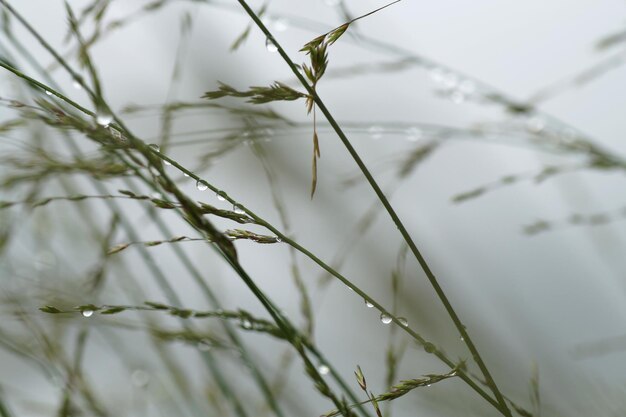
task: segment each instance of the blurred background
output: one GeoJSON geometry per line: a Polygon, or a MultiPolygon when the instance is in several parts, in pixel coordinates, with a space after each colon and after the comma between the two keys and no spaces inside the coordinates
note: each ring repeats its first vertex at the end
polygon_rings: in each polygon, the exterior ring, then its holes
{"type": "MultiPolygon", "coordinates": [[[[625,207],[623,192],[626,119],[619,114],[626,104],[624,1],[420,2],[405,0],[356,22],[329,50],[329,67],[316,89],[393,204],[467,328],[503,393],[537,416],[624,415],[624,362],[626,356],[625,207]]],[[[172,211],[152,209],[134,200],[88,200],[77,202],[59,201],[34,209],[20,204],[0,211],[3,248],[0,260],[0,402],[6,416],[121,415],[132,416],[275,415],[255,381],[257,370],[269,381],[285,416],[318,416],[335,407],[315,390],[300,361],[286,342],[232,323],[246,354],[227,337],[219,319],[182,320],[157,312],[126,312],[113,316],[45,315],[40,306],[139,305],[149,300],[197,310],[215,310],[201,282],[205,283],[223,310],[243,309],[258,317],[271,318],[231,268],[202,242],[183,242],[147,247],[137,243],[111,256],[105,252],[114,245],[193,235],[194,231],[172,211]],[[218,375],[231,387],[235,400],[225,394],[218,375]]],[[[471,356],[415,259],[407,253],[400,235],[341,142],[318,111],[317,124],[321,153],[316,194],[310,199],[313,119],[301,101],[251,105],[235,98],[209,102],[200,97],[223,82],[241,90],[278,81],[302,89],[290,69],[235,1],[94,1],[69,1],[86,39],[97,33],[88,50],[101,78],[104,98],[135,135],[224,191],[334,267],[383,306],[406,318],[411,328],[456,360],[471,356]]],[[[315,366],[332,366],[362,400],[353,372],[359,364],[373,393],[384,393],[392,382],[450,370],[392,324],[382,324],[377,310],[366,306],[362,298],[284,243],[265,245],[243,240],[235,242],[241,262],[261,289],[298,325],[307,330],[326,359],[315,366]]],[[[34,120],[0,131],[0,200],[11,201],[65,195],[102,195],[131,189],[125,177],[93,178],[88,169],[66,172],[53,162],[71,159],[73,150],[65,133],[34,120]]],[[[329,0],[249,2],[296,64],[309,61],[299,49],[314,37],[386,3],[377,1],[329,0]]],[[[27,74],[92,109],[88,96],[14,17],[5,13],[0,55],[27,74]]],[[[382,408],[394,416],[495,416],[499,413],[457,378],[415,390],[382,408]]],[[[62,1],[8,1],[87,80],[88,72],[79,65],[65,7],[62,1]]],[[[36,99],[62,103],[4,70],[0,76],[0,123],[25,120],[15,102],[34,104],[36,99]]],[[[230,211],[231,206],[169,165],[166,169],[189,197],[230,211]]],[[[77,133],[72,140],[85,155],[99,155],[98,145],[77,133]]],[[[226,219],[212,219],[220,229],[243,228],[226,219]]],[[[135,192],[156,196],[137,181],[135,192]]],[[[244,225],[248,230],[268,234],[264,228],[244,225]]]]}

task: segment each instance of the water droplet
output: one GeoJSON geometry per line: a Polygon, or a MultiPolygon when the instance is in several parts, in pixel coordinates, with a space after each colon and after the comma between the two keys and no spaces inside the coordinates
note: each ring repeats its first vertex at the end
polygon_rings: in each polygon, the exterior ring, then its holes
{"type": "Polygon", "coordinates": [[[98,112],[96,115],[96,123],[101,126],[106,127],[111,123],[113,119],[112,115],[106,112],[98,112]]]}
{"type": "Polygon", "coordinates": [[[526,125],[527,130],[532,133],[538,133],[542,131],[545,127],[545,123],[544,120],[539,117],[533,117],[529,119],[528,118],[526,125]]]}
{"type": "Polygon", "coordinates": [[[190,175],[185,172],[183,172],[183,176],[186,177],[190,177],[190,175]]]}
{"type": "Polygon", "coordinates": [[[392,322],[392,318],[384,313],[381,313],[380,318],[381,322],[384,324],[388,324],[392,322]]]}
{"type": "Polygon", "coordinates": [[[241,326],[245,329],[251,329],[252,327],[252,323],[247,319],[243,319],[241,322],[241,326]]]}
{"type": "Polygon", "coordinates": [[[240,206],[236,204],[233,207],[233,211],[238,214],[245,214],[245,213],[244,209],[240,206]]]}
{"type": "Polygon", "coordinates": [[[211,345],[209,341],[204,339],[200,341],[199,341],[197,345],[198,350],[203,351],[208,351],[211,349],[211,345]]]}
{"type": "Polygon", "coordinates": [[[415,127],[411,127],[406,130],[407,138],[408,141],[415,142],[422,138],[423,134],[421,130],[419,128],[415,127]]]}
{"type": "Polygon", "coordinates": [[[453,103],[457,104],[461,104],[465,99],[465,95],[461,92],[457,90],[458,91],[453,91],[450,95],[450,99],[453,103]]]}
{"type": "Polygon", "coordinates": [[[377,140],[381,138],[382,138],[382,134],[384,130],[382,127],[378,126],[373,126],[368,129],[368,131],[369,133],[372,138],[372,139],[377,140]]]}
{"type": "Polygon", "coordinates": [[[133,371],[131,375],[131,380],[133,384],[137,387],[142,388],[146,387],[149,384],[150,380],[150,375],[146,372],[142,370],[138,369],[138,370],[133,371]]]}
{"type": "Polygon", "coordinates": [[[83,310],[81,313],[83,317],[88,318],[92,316],[94,312],[93,310],[83,310]]]}
{"type": "Polygon", "coordinates": [[[398,320],[402,326],[407,327],[408,325],[408,320],[406,318],[402,317],[398,317],[398,320]]]}
{"type": "Polygon", "coordinates": [[[52,94],[52,92],[47,90],[45,90],[46,95],[51,96],[52,94]]]}
{"type": "Polygon", "coordinates": [[[277,243],[282,243],[283,241],[280,237],[276,236],[275,239],[277,243]]]}
{"type": "Polygon", "coordinates": [[[269,52],[274,53],[278,51],[278,47],[276,45],[272,40],[272,39],[268,37],[266,40],[265,44],[266,48],[269,52]]]}
{"type": "Polygon", "coordinates": [[[221,191],[216,193],[216,196],[219,201],[226,201],[226,199],[222,192],[221,191]]]}
{"type": "Polygon", "coordinates": [[[441,83],[443,81],[445,72],[441,68],[435,67],[429,71],[429,75],[432,80],[437,83],[441,83]]]}
{"type": "Polygon", "coordinates": [[[163,161],[164,165],[169,166],[170,166],[173,164],[167,160],[163,159],[163,161]]]}
{"type": "Polygon", "coordinates": [[[372,308],[375,306],[367,300],[364,300],[366,307],[371,308],[372,308]]]}
{"type": "Polygon", "coordinates": [[[287,30],[289,26],[289,22],[286,19],[282,18],[278,18],[274,20],[273,25],[274,29],[278,32],[282,32],[287,30]]]}
{"type": "Polygon", "coordinates": [[[437,350],[436,349],[435,345],[429,342],[428,342],[424,344],[424,350],[428,353],[433,353],[437,350]]]}
{"type": "Polygon", "coordinates": [[[330,370],[329,367],[323,364],[322,364],[320,365],[319,365],[317,370],[320,375],[325,375],[329,374],[330,370]]]}
{"type": "Polygon", "coordinates": [[[431,387],[432,384],[427,384],[426,387],[431,387]]]}
{"type": "Polygon", "coordinates": [[[200,191],[204,191],[208,189],[208,185],[202,181],[200,179],[196,184],[196,188],[200,191]]]}
{"type": "Polygon", "coordinates": [[[73,88],[77,90],[82,90],[82,86],[81,83],[76,80],[75,79],[72,83],[73,88]]]}
{"type": "Polygon", "coordinates": [[[465,340],[463,336],[460,336],[460,341],[462,342],[466,341],[465,340]]]}
{"type": "Polygon", "coordinates": [[[464,94],[469,95],[473,94],[476,88],[474,82],[470,80],[464,80],[458,85],[458,90],[464,94]]]}
{"type": "Polygon", "coordinates": [[[151,198],[156,199],[162,199],[163,197],[163,195],[162,194],[158,192],[151,193],[151,198]]]}
{"type": "Polygon", "coordinates": [[[148,146],[158,152],[160,152],[160,147],[156,144],[149,144],[148,146]]]}
{"type": "Polygon", "coordinates": [[[451,72],[449,72],[444,75],[441,82],[442,84],[445,89],[452,89],[456,87],[458,83],[458,79],[457,75],[451,72]]]}

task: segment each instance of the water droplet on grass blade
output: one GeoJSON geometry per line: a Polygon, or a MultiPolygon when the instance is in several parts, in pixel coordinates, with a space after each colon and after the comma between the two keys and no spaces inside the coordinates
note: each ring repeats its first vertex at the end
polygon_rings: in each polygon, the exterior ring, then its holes
{"type": "Polygon", "coordinates": [[[245,319],[241,321],[241,326],[245,329],[251,329],[252,327],[252,322],[251,324],[250,320],[245,319]]]}
{"type": "Polygon", "coordinates": [[[266,43],[265,41],[266,48],[269,52],[274,53],[278,51],[278,48],[274,42],[269,38],[270,37],[266,38],[266,43]]]}
{"type": "Polygon", "coordinates": [[[226,199],[224,195],[223,195],[221,191],[216,193],[216,198],[220,201],[226,201],[226,199]]]}
{"type": "Polygon", "coordinates": [[[330,370],[329,367],[323,364],[319,366],[317,370],[320,375],[325,375],[329,374],[330,370]]]}
{"type": "Polygon", "coordinates": [[[196,188],[200,191],[204,191],[208,189],[208,185],[202,181],[198,180],[196,184],[196,188]]]}
{"type": "Polygon", "coordinates": [[[242,207],[236,204],[233,207],[233,211],[238,214],[245,214],[245,212],[242,207]]]}
{"type": "Polygon", "coordinates": [[[545,123],[543,119],[539,117],[533,117],[529,119],[528,120],[526,124],[527,130],[532,133],[538,133],[542,131],[545,127],[545,123]]]}
{"type": "Polygon", "coordinates": [[[83,317],[88,318],[92,316],[94,312],[93,310],[83,310],[81,313],[83,317]]]}
{"type": "Polygon", "coordinates": [[[96,123],[101,126],[106,127],[112,122],[113,118],[113,117],[110,113],[103,111],[102,112],[98,112],[96,115],[96,123]]]}
{"type": "Polygon", "coordinates": [[[411,127],[406,130],[407,138],[408,141],[415,142],[419,140],[422,136],[422,132],[419,128],[415,127],[411,127]]]}
{"type": "Polygon", "coordinates": [[[366,307],[371,308],[372,308],[375,306],[367,300],[364,300],[366,307]]]}
{"type": "Polygon", "coordinates": [[[388,324],[392,322],[392,318],[384,313],[381,313],[380,318],[381,322],[384,324],[388,324]]]}
{"type": "Polygon", "coordinates": [[[278,19],[274,20],[273,25],[274,29],[278,32],[282,32],[287,30],[289,26],[289,22],[286,19],[282,18],[276,18],[278,19]]]}
{"type": "Polygon", "coordinates": [[[203,351],[208,351],[211,349],[211,345],[209,341],[205,340],[202,340],[198,342],[197,346],[198,350],[203,351]]]}
{"type": "Polygon", "coordinates": [[[458,90],[464,94],[469,95],[473,94],[476,88],[474,82],[470,80],[464,80],[459,84],[458,89],[458,90]]]}
{"type": "Polygon", "coordinates": [[[450,94],[450,99],[453,103],[457,104],[461,104],[465,99],[465,97],[463,93],[459,91],[455,91],[450,94]]]}
{"type": "Polygon", "coordinates": [[[45,90],[46,95],[51,96],[52,94],[53,93],[47,90],[45,90]]]}
{"type": "Polygon", "coordinates": [[[436,349],[435,345],[429,342],[428,342],[424,344],[424,350],[428,353],[433,353],[437,350],[436,349]]]}
{"type": "Polygon", "coordinates": [[[379,126],[373,126],[368,129],[368,131],[369,133],[372,138],[372,139],[377,140],[381,138],[382,138],[383,128],[379,126]]]}
{"type": "Polygon", "coordinates": [[[430,70],[429,75],[432,80],[437,83],[439,83],[443,81],[444,76],[445,72],[441,68],[435,67],[430,70]]]}
{"type": "Polygon", "coordinates": [[[456,87],[458,83],[458,79],[457,75],[451,72],[447,72],[443,77],[442,81],[441,81],[445,89],[452,89],[456,87]]]}
{"type": "Polygon", "coordinates": [[[75,79],[72,83],[73,88],[77,90],[82,90],[82,85],[76,80],[75,79]]]}
{"type": "Polygon", "coordinates": [[[136,386],[136,387],[143,388],[147,386],[150,380],[150,375],[146,372],[142,370],[136,370],[132,372],[131,377],[132,384],[136,386]]]}
{"type": "Polygon", "coordinates": [[[407,327],[408,325],[408,320],[406,318],[402,317],[398,317],[398,320],[402,326],[407,327]]]}
{"type": "Polygon", "coordinates": [[[148,146],[158,152],[160,151],[160,147],[156,144],[149,144],[148,146]]]}

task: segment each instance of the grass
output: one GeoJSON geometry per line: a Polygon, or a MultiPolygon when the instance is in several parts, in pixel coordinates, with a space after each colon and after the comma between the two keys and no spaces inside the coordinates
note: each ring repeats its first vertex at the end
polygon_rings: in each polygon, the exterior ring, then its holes
{"type": "MultiPolygon", "coordinates": [[[[538,101],[519,102],[485,84],[355,29],[358,23],[404,5],[398,0],[353,18],[343,1],[339,9],[344,23],[329,30],[315,32],[300,51],[307,63],[297,64],[266,25],[264,17],[277,18],[269,2],[256,11],[245,0],[238,0],[239,12],[249,18],[248,24],[230,46],[235,51],[256,31],[260,31],[294,78],[242,90],[214,79],[217,90],[196,92],[201,101],[176,101],[189,36],[195,23],[191,11],[183,15],[176,60],[163,106],[138,104],[116,112],[110,102],[90,50],[108,35],[168,6],[168,1],[148,2],[138,11],[120,19],[108,18],[109,1],[97,0],[77,11],[66,2],[69,54],[54,46],[9,0],[0,0],[4,19],[0,64],[21,92],[16,97],[2,97],[2,103],[13,114],[0,124],[0,133],[22,132],[31,142],[16,140],[19,156],[4,155],[0,185],[6,192],[0,204],[5,219],[0,244],[5,261],[24,232],[30,232],[47,253],[57,252],[57,243],[38,235],[37,226],[21,227],[20,215],[36,219],[48,210],[75,210],[83,234],[97,244],[95,266],[87,273],[72,271],[81,289],[73,290],[71,284],[46,291],[35,308],[8,291],[2,305],[17,319],[17,328],[0,328],[2,350],[35,368],[60,388],[56,405],[45,405],[46,412],[65,417],[83,412],[105,417],[119,413],[119,406],[86,371],[85,360],[95,337],[106,341],[109,353],[133,372],[123,331],[143,334],[157,361],[164,389],[150,393],[149,401],[176,415],[290,415],[294,413],[354,416],[390,416],[392,402],[404,401],[412,392],[457,380],[495,415],[540,416],[542,408],[538,373],[533,373],[529,401],[508,395],[495,377],[446,290],[446,278],[438,277],[391,201],[398,186],[383,187],[350,139],[373,124],[338,121],[320,93],[322,85],[342,72],[333,73],[333,55],[336,44],[353,41],[357,46],[394,55],[400,62],[370,69],[384,72],[411,65],[430,68],[438,82],[449,84],[451,73],[466,80],[442,91],[455,103],[477,96],[526,121],[523,126],[512,125],[465,129],[437,124],[393,123],[375,125],[388,135],[397,132],[415,139],[427,132],[431,140],[418,143],[389,164],[398,183],[407,179],[421,163],[452,139],[460,137],[484,140],[502,130],[522,137],[526,146],[546,148],[575,160],[562,165],[548,165],[538,173],[513,174],[454,196],[452,202],[461,203],[526,180],[539,182],[578,170],[620,171],[625,165],[622,158],[535,107],[538,101]],[[297,239],[280,181],[284,178],[262,140],[304,130],[313,132],[309,204],[316,204],[319,179],[325,173],[321,158],[320,134],[338,138],[359,173],[345,184],[367,183],[377,201],[359,220],[345,248],[329,261],[297,239]],[[327,292],[330,279],[341,283],[391,326],[386,345],[384,388],[376,393],[361,368],[369,364],[351,364],[355,376],[345,373],[345,364],[333,363],[316,337],[316,306],[312,292],[315,284],[301,266],[305,260],[325,276],[319,292],[327,292]],[[392,303],[341,272],[358,236],[363,236],[381,213],[390,218],[402,242],[390,280],[392,303]],[[409,257],[418,264],[464,348],[458,358],[401,315],[400,297],[407,282],[409,257]],[[243,139],[249,145],[269,185],[269,192],[278,221],[256,209],[254,198],[234,196],[214,181],[208,170],[217,158],[231,153],[243,139]],[[288,248],[287,264],[298,299],[300,317],[283,310],[273,294],[256,277],[261,267],[248,262],[245,244],[288,248]],[[227,298],[193,256],[196,250],[225,267],[262,309],[251,313],[242,307],[224,308],[227,298]],[[174,122],[193,113],[230,115],[237,125],[200,130],[201,139],[180,140],[174,122]],[[289,401],[287,380],[296,364],[326,408],[311,410],[289,401]],[[401,362],[411,360],[410,343],[438,360],[443,370],[398,380],[401,362]],[[192,281],[205,308],[190,308],[188,297],[155,254],[155,247],[166,248],[177,266],[175,271],[192,281]],[[133,115],[155,112],[161,119],[157,146],[130,128],[133,115]],[[179,148],[201,144],[214,135],[214,148],[189,163],[170,157],[179,148]],[[254,343],[257,339],[284,350],[280,367],[267,367],[254,343]],[[304,101],[303,116],[312,116],[311,123],[295,121],[267,105],[304,101]],[[56,80],[60,71],[85,93],[87,103],[73,101],[56,80]],[[194,348],[200,368],[190,370],[179,350],[169,348],[176,342],[194,348]],[[31,36],[55,61],[47,68],[42,57],[23,45],[22,37],[31,36]],[[214,193],[226,209],[197,199],[186,187],[191,181],[199,192],[214,193]],[[148,237],[127,207],[133,203],[158,237],[148,237]],[[192,395],[198,370],[209,379],[203,396],[192,395]],[[40,132],[59,137],[66,148],[62,153],[52,141],[41,140],[40,132]],[[249,386],[262,401],[261,407],[250,400],[249,386]],[[243,379],[228,361],[250,372],[243,379]],[[200,324],[198,319],[210,319],[220,326],[200,324]],[[126,279],[114,285],[112,277],[122,274],[126,279]],[[155,289],[165,301],[151,301],[155,289]],[[100,326],[86,325],[96,317],[100,326]],[[130,251],[138,256],[124,260],[130,251]]],[[[588,83],[616,64],[610,59],[573,78],[573,84],[588,83]]],[[[618,213],[572,217],[568,224],[601,224],[624,215],[621,209],[618,213]]],[[[2,389],[9,379],[0,381],[0,416],[11,416],[14,408],[2,389]]],[[[548,230],[554,225],[542,220],[525,228],[529,234],[548,230]]],[[[197,2],[206,7],[233,9],[233,4],[197,2]]],[[[620,33],[600,42],[605,49],[621,39],[620,33]]],[[[561,86],[540,92],[540,98],[561,90],[561,86]]],[[[68,272],[79,265],[60,258],[68,272]]],[[[302,18],[302,27],[317,27],[317,23],[302,18]]],[[[65,256],[73,250],[71,232],[65,256]]]]}

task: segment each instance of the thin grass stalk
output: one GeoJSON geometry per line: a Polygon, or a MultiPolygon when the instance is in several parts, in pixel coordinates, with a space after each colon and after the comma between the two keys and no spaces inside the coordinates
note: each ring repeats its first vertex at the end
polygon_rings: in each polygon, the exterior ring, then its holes
{"type": "Polygon", "coordinates": [[[239,3],[263,33],[275,44],[279,53],[319,108],[333,128],[373,189],[406,242],[415,257],[424,271],[428,279],[471,353],[474,360],[479,367],[496,398],[500,412],[507,417],[511,417],[511,413],[499,389],[465,328],[433,273],[402,222],[354,148],[332,115],[316,92],[308,83],[300,72],[295,64],[263,23],[249,6],[245,0],[238,0],[239,3]]]}

